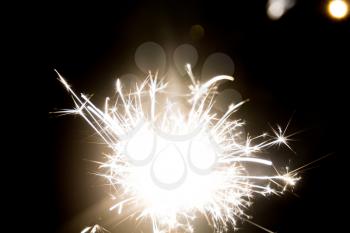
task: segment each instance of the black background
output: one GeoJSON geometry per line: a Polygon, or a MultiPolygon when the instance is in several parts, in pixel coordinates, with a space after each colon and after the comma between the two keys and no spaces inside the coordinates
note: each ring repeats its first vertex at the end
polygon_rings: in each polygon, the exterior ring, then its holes
{"type": "MultiPolygon", "coordinates": [[[[19,39],[29,49],[23,59],[26,65],[38,67],[39,71],[31,77],[26,77],[35,88],[31,91],[35,97],[35,110],[23,101],[25,111],[29,112],[28,123],[32,128],[27,135],[34,153],[32,158],[28,159],[31,163],[30,172],[35,174],[34,182],[23,182],[27,202],[34,205],[19,215],[34,218],[29,225],[42,232],[79,232],[84,226],[99,223],[98,215],[81,216],[87,209],[97,203],[107,195],[99,184],[100,180],[89,174],[96,167],[86,160],[97,159],[103,148],[90,143],[92,131],[79,117],[54,117],[49,112],[73,106],[71,100],[58,81],[53,69],[57,69],[71,83],[75,90],[95,95],[93,99],[97,104],[102,104],[103,98],[111,94],[116,76],[129,72],[140,74],[135,65],[133,56],[138,45],[146,41],[155,41],[164,47],[170,58],[172,49],[181,44],[190,43],[198,49],[200,60],[198,67],[208,55],[214,52],[222,52],[231,56],[235,63],[235,78],[234,87],[250,100],[238,114],[248,122],[247,129],[254,135],[269,129],[269,124],[279,123],[283,126],[293,114],[290,132],[303,130],[291,144],[297,153],[293,154],[285,150],[270,152],[281,154],[280,160],[297,167],[331,153],[328,157],[312,165],[313,169],[305,171],[293,194],[280,197],[258,198],[250,213],[258,224],[278,232],[338,232],[341,226],[341,213],[347,201],[346,182],[346,153],[339,151],[346,144],[347,110],[348,89],[346,80],[350,78],[349,63],[350,20],[339,22],[331,21],[325,13],[325,1],[300,1],[278,21],[271,21],[266,15],[266,1],[196,1],[190,2],[166,1],[162,2],[120,1],[110,4],[100,2],[75,4],[56,1],[49,4],[38,5],[35,10],[26,13],[23,18],[24,29],[20,33],[19,39]],[[199,23],[205,30],[204,38],[195,41],[189,36],[190,27],[199,23]],[[40,122],[29,120],[35,116],[32,111],[42,112],[44,116],[40,122]],[[38,207],[44,207],[38,214],[34,213],[38,207]]],[[[263,232],[247,223],[239,223],[242,232],[263,232]]],[[[133,232],[131,228],[116,228],[112,232],[133,232]]],[[[202,224],[198,232],[210,232],[210,228],[202,224]]]]}

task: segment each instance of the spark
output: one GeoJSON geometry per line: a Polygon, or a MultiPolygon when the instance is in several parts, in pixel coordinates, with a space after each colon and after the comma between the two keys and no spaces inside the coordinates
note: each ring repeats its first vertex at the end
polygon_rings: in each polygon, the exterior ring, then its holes
{"type": "MultiPolygon", "coordinates": [[[[285,145],[291,149],[288,143],[290,137],[285,135],[288,126],[284,130],[280,126],[272,130],[273,134],[264,133],[258,136],[242,138],[243,120],[233,119],[233,115],[245,101],[230,105],[225,113],[220,115],[213,110],[219,82],[223,80],[233,81],[233,77],[223,75],[217,76],[204,83],[196,80],[188,63],[185,68],[191,81],[188,92],[177,94],[175,99],[167,92],[168,84],[164,79],[160,80],[157,75],[150,73],[142,83],[136,83],[133,91],[125,90],[120,80],[116,81],[117,100],[112,105],[110,98],[106,98],[103,110],[96,107],[86,95],[75,93],[65,79],[56,71],[60,81],[72,96],[76,107],[71,110],[62,110],[60,114],[77,114],[82,116],[112,151],[100,164],[98,175],[106,179],[113,191],[113,204],[109,209],[121,215],[126,206],[135,211],[129,215],[140,221],[150,219],[154,233],[161,233],[177,231],[186,232],[194,232],[193,220],[201,215],[206,217],[215,232],[224,232],[237,225],[238,220],[251,222],[246,210],[252,203],[256,195],[281,194],[286,191],[287,187],[294,186],[300,178],[295,170],[291,172],[287,169],[284,173],[279,172],[270,160],[257,156],[265,149],[275,145],[285,145]],[[259,166],[259,171],[265,171],[264,175],[255,174],[255,170],[248,169],[247,163],[259,166]],[[186,106],[179,105],[178,96],[185,100],[186,106]]],[[[86,233],[92,227],[82,230],[86,233]]]]}
{"type": "Polygon", "coordinates": [[[96,224],[97,225],[85,227],[81,232],[82,233],[106,233],[110,232],[108,231],[102,227],[96,224]]]}

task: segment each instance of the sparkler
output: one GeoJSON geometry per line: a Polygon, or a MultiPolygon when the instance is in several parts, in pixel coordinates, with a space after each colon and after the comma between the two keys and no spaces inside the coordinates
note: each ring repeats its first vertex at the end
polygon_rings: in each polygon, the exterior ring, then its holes
{"type": "Polygon", "coordinates": [[[174,230],[185,232],[193,232],[193,220],[200,215],[204,216],[215,232],[226,232],[230,226],[236,227],[237,220],[250,221],[250,216],[245,213],[256,195],[281,194],[290,186],[294,186],[299,178],[296,171],[279,172],[270,160],[258,157],[261,151],[272,146],[283,144],[290,148],[288,144],[289,136],[285,136],[288,125],[285,129],[279,127],[270,135],[265,133],[256,137],[243,138],[242,129],[245,123],[240,119],[232,119],[232,115],[245,101],[230,105],[225,113],[220,115],[213,110],[219,82],[225,80],[233,81],[233,77],[223,75],[217,76],[203,83],[195,79],[189,63],[186,70],[191,82],[186,94],[177,93],[175,97],[168,90],[168,83],[163,79],[159,80],[156,74],[150,73],[143,83],[136,83],[134,90],[125,91],[120,80],[116,82],[117,99],[112,105],[110,98],[106,98],[104,110],[97,108],[85,94],[77,95],[63,77],[57,72],[60,81],[71,95],[76,108],[60,111],[64,114],[77,114],[83,117],[111,150],[111,154],[106,155],[105,161],[99,162],[100,171],[98,175],[104,177],[113,189],[112,195],[118,200],[109,210],[121,213],[127,208],[134,210],[129,216],[141,221],[150,219],[154,233],[172,232],[174,230]],[[248,169],[248,163],[268,171],[263,175],[254,174],[255,169],[248,169]]]}

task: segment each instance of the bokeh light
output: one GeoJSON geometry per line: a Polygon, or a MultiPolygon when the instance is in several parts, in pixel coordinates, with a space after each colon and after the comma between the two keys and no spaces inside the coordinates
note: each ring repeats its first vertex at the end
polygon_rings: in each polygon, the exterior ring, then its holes
{"type": "Polygon", "coordinates": [[[281,18],[287,11],[295,5],[295,0],[269,0],[267,4],[267,13],[268,17],[272,20],[277,20],[281,18]]]}
{"type": "Polygon", "coordinates": [[[341,0],[331,0],[328,4],[327,11],[329,16],[333,18],[333,19],[340,20],[346,18],[349,14],[349,4],[347,1],[341,0]]]}
{"type": "Polygon", "coordinates": [[[190,36],[193,41],[197,41],[203,38],[203,37],[205,33],[205,32],[204,28],[200,25],[196,24],[198,25],[193,25],[190,30],[190,36]]]}

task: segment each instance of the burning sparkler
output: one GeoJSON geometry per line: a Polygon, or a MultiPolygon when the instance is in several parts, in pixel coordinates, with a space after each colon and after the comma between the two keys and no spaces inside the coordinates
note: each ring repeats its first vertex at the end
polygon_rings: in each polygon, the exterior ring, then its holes
{"type": "Polygon", "coordinates": [[[78,96],[59,73],[59,79],[73,97],[75,109],[59,111],[62,113],[77,114],[83,117],[112,151],[100,165],[100,176],[104,177],[114,189],[113,195],[118,201],[109,209],[121,213],[125,207],[133,207],[134,212],[129,215],[137,220],[150,219],[154,233],[177,231],[193,232],[192,222],[200,214],[204,215],[215,232],[226,232],[229,226],[236,226],[238,219],[249,221],[250,216],[245,213],[245,209],[250,206],[255,195],[282,194],[288,186],[294,186],[299,178],[296,172],[287,170],[283,173],[277,171],[270,160],[257,157],[258,152],[274,145],[283,144],[289,147],[285,129],[279,127],[273,131],[273,135],[264,134],[243,140],[242,129],[244,122],[239,119],[231,119],[231,115],[245,102],[230,105],[225,113],[220,116],[213,111],[218,84],[222,80],[234,81],[232,77],[223,75],[214,77],[203,84],[196,80],[191,70],[191,66],[187,65],[186,70],[191,82],[187,94],[177,93],[175,102],[168,89],[168,83],[151,73],[142,83],[136,83],[134,91],[124,90],[120,79],[116,83],[117,101],[112,104],[110,98],[106,98],[104,110],[97,108],[85,94],[78,96]],[[247,168],[248,163],[257,165],[270,171],[264,175],[255,174],[247,168]],[[186,108],[179,104],[184,99],[186,108]]]}

